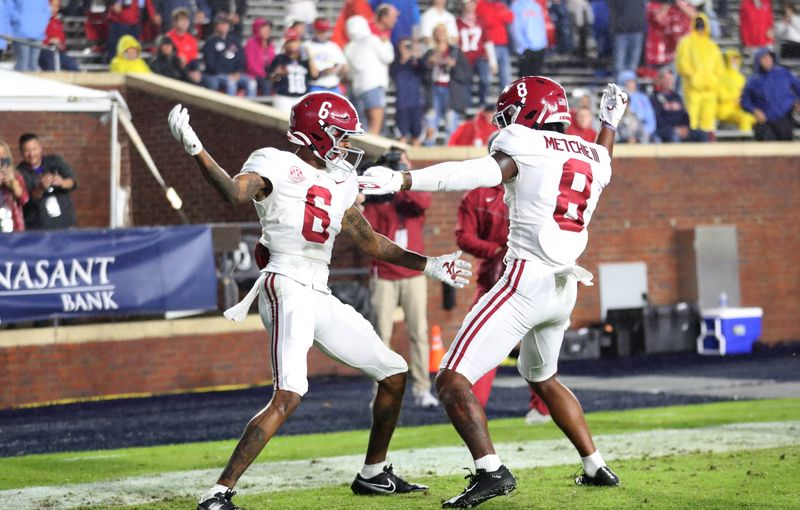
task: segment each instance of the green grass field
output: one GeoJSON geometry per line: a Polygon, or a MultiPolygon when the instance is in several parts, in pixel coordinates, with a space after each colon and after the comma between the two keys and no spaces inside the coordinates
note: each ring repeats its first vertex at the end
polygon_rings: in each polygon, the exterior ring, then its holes
{"type": "MultiPolygon", "coordinates": [[[[610,462],[623,481],[617,489],[591,489],[575,487],[571,480],[581,464],[568,447],[563,448],[566,460],[559,465],[514,468],[515,462],[507,462],[518,478],[518,490],[510,496],[490,501],[481,508],[646,508],[650,509],[741,508],[799,509],[797,490],[800,472],[800,399],[735,402],[588,414],[587,418],[602,450],[606,441],[644,437],[657,450],[659,438],[694,436],[694,443],[687,442],[687,449],[676,447],[654,457],[646,446],[610,462]],[[694,449],[700,427],[738,427],[734,424],[744,424],[751,429],[748,441],[722,451],[706,451],[705,446],[694,449]],[[780,447],[762,446],[751,438],[761,422],[780,431],[783,421],[786,429],[780,447]]],[[[25,507],[25,494],[44,494],[56,502],[58,493],[74,493],[80,487],[71,484],[93,484],[79,491],[120,491],[119,498],[95,504],[87,500],[91,508],[145,508],[162,510],[194,507],[195,488],[164,490],[162,496],[138,495],[136,486],[127,482],[145,476],[154,477],[152,484],[168,484],[171,476],[190,470],[207,469],[215,472],[222,467],[235,444],[234,440],[169,446],[30,456],[0,459],[0,498],[22,498],[14,508],[38,508],[46,505],[25,507]]],[[[277,490],[243,479],[236,501],[246,508],[404,509],[439,508],[441,501],[461,492],[466,481],[455,472],[464,465],[460,460],[445,458],[446,471],[431,469],[413,476],[432,487],[427,493],[400,497],[358,498],[349,493],[350,477],[301,490],[277,490]]],[[[315,463],[328,457],[361,455],[367,440],[366,430],[340,433],[279,437],[273,440],[253,467],[269,474],[273,462],[279,478],[293,461],[313,472],[315,463]]],[[[539,445],[551,444],[563,437],[555,425],[525,426],[520,418],[491,421],[494,442],[508,447],[519,444],[516,465],[539,445]]],[[[458,447],[462,444],[449,424],[398,429],[392,444],[392,451],[458,447]]],[[[203,479],[194,481],[205,487],[213,483],[213,476],[203,472],[203,479]]],[[[714,434],[708,434],[708,446],[714,450],[714,434]]],[[[397,472],[410,468],[407,461],[397,472]]]]}
{"type": "MultiPolygon", "coordinates": [[[[701,454],[621,461],[614,464],[615,469],[624,482],[618,489],[576,487],[572,482],[576,466],[559,466],[551,468],[517,470],[518,489],[508,497],[500,497],[480,505],[481,509],[633,509],[637,508],[673,510],[702,509],[775,509],[796,510],[798,506],[797,481],[800,474],[800,447],[719,454],[701,454]]],[[[439,509],[441,502],[462,491],[466,481],[452,477],[429,477],[420,480],[431,487],[428,493],[387,497],[355,497],[350,491],[348,484],[327,488],[237,497],[237,503],[248,509],[318,509],[335,510],[356,509],[407,510],[424,508],[439,509]]],[[[194,507],[194,499],[180,498],[154,505],[127,507],[133,509],[152,509],[163,510],[194,507]]]]}

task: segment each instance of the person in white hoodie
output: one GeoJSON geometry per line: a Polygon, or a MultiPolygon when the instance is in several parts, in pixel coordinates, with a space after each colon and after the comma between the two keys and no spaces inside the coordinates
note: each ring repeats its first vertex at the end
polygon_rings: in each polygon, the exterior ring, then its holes
{"type": "Polygon", "coordinates": [[[346,23],[346,28],[349,39],[344,51],[349,66],[350,94],[362,120],[366,119],[367,131],[372,134],[380,134],[383,126],[384,114],[386,103],[386,90],[389,84],[389,72],[388,67],[394,59],[394,48],[389,38],[383,39],[371,32],[368,21],[363,16],[351,16],[346,23]]]}

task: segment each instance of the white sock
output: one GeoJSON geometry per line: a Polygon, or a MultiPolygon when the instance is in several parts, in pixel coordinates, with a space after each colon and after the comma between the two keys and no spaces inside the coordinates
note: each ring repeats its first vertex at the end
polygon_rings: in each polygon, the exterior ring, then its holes
{"type": "Polygon", "coordinates": [[[212,498],[218,493],[224,494],[230,488],[223,485],[216,484],[204,495],[200,501],[200,503],[212,498]]]}
{"type": "Polygon", "coordinates": [[[365,479],[369,479],[374,477],[383,472],[383,470],[386,465],[386,461],[374,464],[364,464],[360,473],[361,477],[365,479]]]}
{"type": "Polygon", "coordinates": [[[581,457],[581,459],[585,473],[590,477],[594,477],[596,474],[598,469],[606,465],[606,464],[598,450],[590,455],[585,457],[581,457]]]}
{"type": "Polygon", "coordinates": [[[474,460],[476,469],[482,469],[489,472],[497,471],[502,465],[498,455],[496,454],[491,454],[474,460]]]}

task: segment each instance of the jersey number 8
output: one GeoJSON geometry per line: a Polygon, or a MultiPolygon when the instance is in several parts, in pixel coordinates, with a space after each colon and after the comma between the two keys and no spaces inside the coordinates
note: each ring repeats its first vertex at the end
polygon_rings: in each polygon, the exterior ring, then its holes
{"type": "Polygon", "coordinates": [[[585,225],[583,214],[587,206],[587,202],[591,194],[591,186],[593,179],[591,165],[585,161],[573,158],[564,163],[559,188],[559,192],[553,217],[561,230],[576,232],[581,232],[585,225]]]}

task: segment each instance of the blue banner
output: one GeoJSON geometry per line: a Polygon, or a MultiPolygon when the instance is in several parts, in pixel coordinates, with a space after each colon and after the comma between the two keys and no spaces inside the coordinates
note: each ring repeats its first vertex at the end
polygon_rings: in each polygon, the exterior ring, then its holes
{"type": "Polygon", "coordinates": [[[120,229],[116,230],[88,230],[29,232],[0,235],[0,323],[46,319],[56,316],[119,315],[161,313],[169,311],[209,310],[217,308],[217,284],[210,225],[193,226],[120,229]]]}

